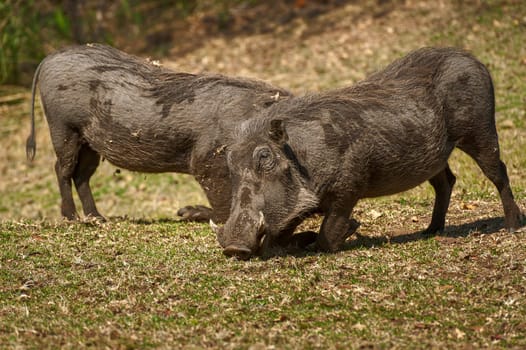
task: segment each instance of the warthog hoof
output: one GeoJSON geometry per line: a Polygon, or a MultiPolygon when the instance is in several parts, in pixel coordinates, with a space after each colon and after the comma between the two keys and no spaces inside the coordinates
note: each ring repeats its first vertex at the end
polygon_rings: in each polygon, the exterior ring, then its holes
{"type": "Polygon", "coordinates": [[[288,244],[289,247],[295,247],[304,249],[308,247],[310,245],[315,243],[318,235],[318,233],[313,231],[303,231],[305,232],[300,232],[292,235],[288,244]]]}
{"type": "Polygon", "coordinates": [[[182,220],[186,221],[203,222],[207,222],[211,219],[212,215],[212,209],[205,206],[199,205],[194,206],[186,206],[178,210],[177,215],[182,217],[182,220]]]}

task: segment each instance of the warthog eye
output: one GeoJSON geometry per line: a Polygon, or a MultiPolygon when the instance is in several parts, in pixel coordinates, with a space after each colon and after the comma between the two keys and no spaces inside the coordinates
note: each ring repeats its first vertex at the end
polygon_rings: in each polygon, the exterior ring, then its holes
{"type": "Polygon", "coordinates": [[[267,171],[272,170],[275,166],[275,158],[273,155],[272,151],[267,147],[260,147],[262,148],[257,148],[254,153],[256,164],[257,170],[260,171],[267,171]]]}

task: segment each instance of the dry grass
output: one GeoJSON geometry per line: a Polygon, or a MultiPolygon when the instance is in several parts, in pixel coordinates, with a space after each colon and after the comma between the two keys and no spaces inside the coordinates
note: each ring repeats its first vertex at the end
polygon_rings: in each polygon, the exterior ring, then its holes
{"type": "Polygon", "coordinates": [[[0,290],[0,339],[4,347],[73,348],[93,346],[115,348],[171,348],[184,346],[222,348],[381,348],[432,347],[445,348],[525,346],[526,306],[523,299],[526,268],[526,233],[509,234],[495,229],[501,223],[492,219],[477,223],[486,233],[459,224],[449,235],[425,239],[411,229],[387,238],[380,234],[392,219],[387,218],[366,224],[359,237],[350,242],[346,251],[330,255],[291,251],[266,260],[238,261],[225,259],[206,226],[164,222],[113,221],[101,226],[17,222],[2,225],[2,284],[0,290]]]}

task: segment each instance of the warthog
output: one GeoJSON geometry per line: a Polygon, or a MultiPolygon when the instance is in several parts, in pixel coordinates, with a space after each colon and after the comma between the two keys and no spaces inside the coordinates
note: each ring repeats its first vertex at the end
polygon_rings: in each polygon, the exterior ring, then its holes
{"type": "Polygon", "coordinates": [[[316,210],[321,210],[325,216],[315,244],[320,250],[332,252],[341,249],[344,242],[358,226],[350,217],[354,206],[360,198],[389,195],[410,189],[427,180],[434,188],[436,195],[431,222],[425,232],[431,234],[444,230],[445,218],[455,178],[448,165],[448,159],[455,146],[471,156],[497,188],[503,204],[506,227],[512,231],[521,225],[521,212],[514,200],[504,163],[500,160],[498,139],[495,124],[494,92],[491,77],[485,66],[468,53],[454,48],[424,48],[413,52],[352,87],[294,98],[275,104],[255,118],[240,124],[235,143],[227,146],[227,159],[234,185],[231,214],[226,224],[217,234],[226,255],[248,258],[260,251],[262,246],[289,237],[303,217],[316,210]]]}
{"type": "Polygon", "coordinates": [[[35,139],[34,103],[36,86],[39,85],[40,95],[57,158],[55,167],[62,201],[61,214],[68,219],[76,219],[77,215],[72,195],[72,179],[76,187],[86,216],[104,219],[95,206],[89,182],[102,157],[118,167],[139,172],[157,173],[162,172],[180,172],[194,175],[204,190],[213,209],[213,213],[207,207],[187,207],[180,213],[195,219],[207,220],[211,217],[220,222],[225,222],[230,210],[231,186],[223,148],[236,124],[251,117],[255,111],[261,110],[276,102],[279,98],[289,96],[288,92],[260,81],[216,75],[177,73],[104,45],[89,44],[65,49],[48,56],[41,62],[34,76],[32,92],[31,133],[28,138],[26,151],[30,160],[35,157],[35,139]]]}

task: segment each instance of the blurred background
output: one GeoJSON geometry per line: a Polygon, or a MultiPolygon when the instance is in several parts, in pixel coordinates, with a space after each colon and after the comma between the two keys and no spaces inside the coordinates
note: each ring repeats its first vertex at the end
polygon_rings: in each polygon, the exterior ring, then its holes
{"type": "MultiPolygon", "coordinates": [[[[133,54],[158,58],[182,69],[201,72],[211,70],[232,74],[257,75],[279,81],[288,79],[294,80],[289,86],[307,89],[321,88],[337,84],[344,85],[362,77],[377,66],[369,61],[389,61],[393,56],[424,45],[454,45],[476,50],[488,41],[490,52],[484,50],[485,58],[490,59],[500,48],[493,45],[492,40],[506,41],[513,37],[514,31],[526,32],[526,4],[522,1],[441,0],[435,1],[391,0],[216,0],[166,0],[150,1],[128,0],[41,0],[37,1],[3,0],[0,4],[0,25],[1,39],[0,70],[2,83],[28,85],[40,60],[55,49],[77,43],[103,42],[133,54]],[[311,77],[306,86],[296,82],[297,74],[311,77]],[[325,79],[331,75],[335,80],[325,79]]],[[[524,53],[524,41],[520,41],[516,49],[524,53]]]]}
{"type": "MultiPolygon", "coordinates": [[[[103,42],[144,58],[159,60],[165,67],[184,72],[215,72],[263,79],[299,94],[350,85],[412,50],[424,46],[457,46],[470,50],[488,66],[494,77],[497,95],[497,122],[505,160],[517,197],[524,198],[526,159],[525,122],[526,106],[526,3],[522,0],[444,0],[426,1],[404,0],[217,0],[167,0],[149,1],[127,0],[44,0],[32,1],[0,0],[0,173],[0,219],[42,219],[59,218],[59,198],[53,167],[55,160],[45,120],[37,104],[37,154],[34,164],[25,160],[25,139],[29,131],[30,95],[29,87],[36,67],[45,56],[56,49],[78,43],[103,42]]],[[[111,216],[154,217],[173,217],[179,205],[206,204],[206,200],[191,177],[173,174],[147,175],[120,171],[104,162],[92,180],[96,199],[102,213],[111,216]]],[[[471,160],[455,153],[452,167],[459,180],[453,196],[498,200],[492,184],[488,183],[471,160]]],[[[432,190],[426,184],[404,195],[426,206],[432,203],[432,190]]]]}

